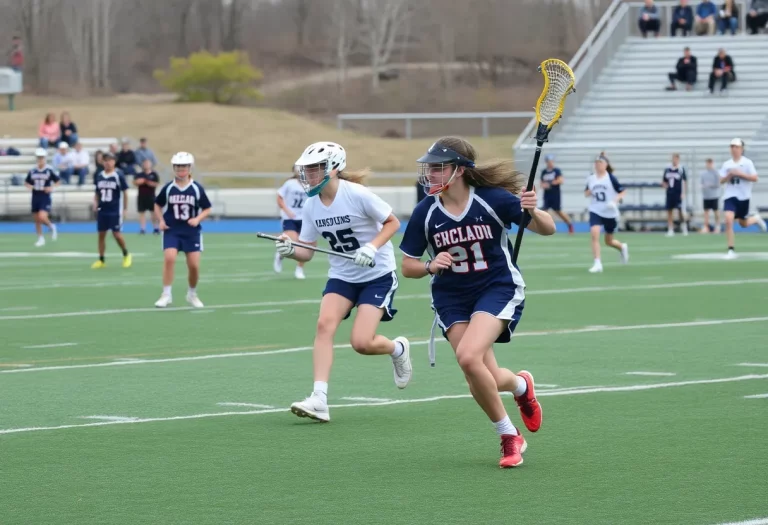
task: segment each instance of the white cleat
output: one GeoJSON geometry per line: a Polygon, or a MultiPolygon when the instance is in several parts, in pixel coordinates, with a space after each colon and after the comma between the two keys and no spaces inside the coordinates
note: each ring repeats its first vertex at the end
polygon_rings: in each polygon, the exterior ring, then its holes
{"type": "Polygon", "coordinates": [[[204,305],[197,295],[196,293],[192,293],[188,292],[186,296],[186,301],[191,305],[196,308],[202,308],[205,306],[204,305]]]}
{"type": "Polygon", "coordinates": [[[302,401],[293,403],[290,408],[292,413],[299,417],[306,417],[323,422],[329,422],[330,420],[329,410],[327,402],[323,401],[320,397],[313,392],[311,395],[302,401]]]}
{"type": "Polygon", "coordinates": [[[35,244],[33,245],[36,247],[41,247],[45,245],[45,241],[43,237],[39,237],[35,244]]]}
{"type": "Polygon", "coordinates": [[[160,297],[155,303],[155,307],[160,308],[164,308],[171,304],[172,302],[172,295],[163,293],[160,297]]]}
{"type": "Polygon", "coordinates": [[[294,274],[296,279],[302,280],[306,279],[304,272],[302,267],[297,266],[294,274]]]}
{"type": "Polygon", "coordinates": [[[669,237],[673,237],[675,235],[673,230],[672,229],[668,229],[666,235],[664,236],[669,237]]]}
{"type": "Polygon", "coordinates": [[[410,357],[409,340],[404,337],[397,337],[394,341],[403,344],[404,350],[400,357],[392,358],[394,373],[394,382],[399,389],[403,389],[406,388],[410,381],[412,376],[412,365],[410,357]]]}
{"type": "Polygon", "coordinates": [[[757,219],[758,220],[756,224],[760,229],[764,233],[768,231],[768,226],[766,225],[766,221],[759,215],[756,215],[757,219]]]}
{"type": "Polygon", "coordinates": [[[282,271],[282,258],[278,252],[276,252],[275,255],[273,263],[273,270],[277,273],[281,273],[282,271]]]}
{"type": "Polygon", "coordinates": [[[51,239],[54,241],[58,240],[57,239],[57,232],[58,234],[55,224],[51,224],[51,239]]]}
{"type": "Polygon", "coordinates": [[[589,270],[590,273],[602,273],[603,271],[603,267],[601,263],[597,262],[595,262],[591,268],[589,270]]]}
{"type": "Polygon", "coordinates": [[[734,250],[728,250],[728,251],[725,257],[726,260],[733,260],[738,258],[738,256],[734,250]]]}
{"type": "Polygon", "coordinates": [[[683,223],[683,224],[681,227],[683,236],[688,236],[689,233],[688,230],[687,224],[683,223]]]}
{"type": "Polygon", "coordinates": [[[628,244],[624,243],[622,246],[620,254],[620,260],[622,264],[628,264],[629,260],[629,257],[628,244]]]}

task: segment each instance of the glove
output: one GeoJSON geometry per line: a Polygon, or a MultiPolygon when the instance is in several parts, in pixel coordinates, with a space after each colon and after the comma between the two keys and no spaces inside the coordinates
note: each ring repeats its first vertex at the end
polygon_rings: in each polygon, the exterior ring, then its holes
{"type": "Polygon", "coordinates": [[[377,248],[369,243],[357,250],[356,255],[355,253],[354,263],[359,266],[368,267],[372,267],[374,259],[377,252],[377,248]]]}
{"type": "Polygon", "coordinates": [[[292,256],[295,252],[295,248],[290,238],[281,236],[278,240],[275,241],[276,250],[283,258],[292,256]]]}

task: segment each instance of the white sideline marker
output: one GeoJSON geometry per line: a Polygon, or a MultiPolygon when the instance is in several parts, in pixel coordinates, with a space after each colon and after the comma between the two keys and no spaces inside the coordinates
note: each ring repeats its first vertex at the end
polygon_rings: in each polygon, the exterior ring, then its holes
{"type": "Polygon", "coordinates": [[[389,402],[393,400],[384,398],[365,397],[343,397],[340,399],[351,401],[375,402],[389,402]]]}
{"type": "Polygon", "coordinates": [[[0,311],[7,311],[11,312],[16,311],[30,311],[38,309],[38,307],[36,306],[12,306],[10,307],[6,307],[0,308],[0,311]]]}
{"type": "Polygon", "coordinates": [[[240,407],[256,408],[265,409],[273,409],[274,407],[270,405],[249,403],[231,402],[221,402],[216,404],[219,406],[240,407]]]}
{"type": "Polygon", "coordinates": [[[665,372],[659,372],[637,371],[633,371],[629,372],[626,372],[625,375],[642,376],[662,376],[666,377],[671,376],[675,376],[677,373],[665,372]]]}
{"type": "Polygon", "coordinates": [[[740,363],[735,366],[748,367],[768,367],[768,363],[740,363]]]}
{"type": "Polygon", "coordinates": [[[37,345],[23,346],[22,349],[42,349],[53,348],[66,347],[70,347],[78,345],[78,343],[67,342],[69,343],[63,343],[45,344],[37,345]]]}
{"type": "Polygon", "coordinates": [[[736,522],[722,523],[716,525],[768,525],[768,518],[758,518],[754,519],[736,522]]]}
{"type": "Polygon", "coordinates": [[[266,314],[281,313],[284,311],[281,309],[273,309],[271,310],[253,310],[238,312],[233,312],[233,314],[238,315],[255,315],[266,314]]]}
{"type": "Polygon", "coordinates": [[[751,395],[744,396],[745,399],[763,399],[768,398],[768,393],[765,394],[751,395]]]}
{"type": "Polygon", "coordinates": [[[80,419],[89,419],[100,420],[110,422],[135,422],[139,420],[139,418],[135,417],[113,416],[109,416],[96,415],[92,416],[81,416],[80,419]]]}

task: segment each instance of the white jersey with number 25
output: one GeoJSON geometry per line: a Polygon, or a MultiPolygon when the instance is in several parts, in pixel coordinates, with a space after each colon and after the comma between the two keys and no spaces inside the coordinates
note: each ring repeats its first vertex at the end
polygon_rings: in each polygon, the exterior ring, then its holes
{"type": "MultiPolygon", "coordinates": [[[[750,200],[752,192],[753,182],[740,178],[735,177],[725,184],[724,199],[732,198],[734,197],[741,201],[750,200]]],[[[726,177],[730,169],[737,169],[751,175],[757,174],[753,161],[743,156],[737,161],[730,159],[724,162],[721,168],[720,173],[721,179],[726,177]]]]}
{"type": "MultiPolygon", "coordinates": [[[[319,195],[311,197],[306,201],[303,208],[301,232],[299,238],[299,242],[317,242],[319,237],[325,238],[333,251],[350,254],[373,240],[382,229],[382,224],[392,213],[391,206],[364,186],[340,179],[337,193],[332,203],[328,206],[323,205],[319,195]]],[[[328,277],[342,280],[351,283],[366,282],[390,273],[396,270],[393,244],[389,241],[378,250],[375,259],[376,266],[372,268],[358,266],[348,259],[329,255],[330,267],[328,277]]]]}

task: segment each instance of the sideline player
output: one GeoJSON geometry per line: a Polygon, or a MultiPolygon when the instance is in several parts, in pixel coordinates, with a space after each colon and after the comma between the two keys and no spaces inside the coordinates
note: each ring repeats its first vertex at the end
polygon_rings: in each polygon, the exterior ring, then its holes
{"type": "Polygon", "coordinates": [[[744,143],[741,138],[734,138],[730,143],[731,158],[723,163],[720,172],[720,182],[725,185],[724,198],[724,209],[726,237],[728,250],[725,258],[732,259],[737,258],[735,247],[734,219],[744,228],[756,224],[764,233],[767,229],[766,223],[758,213],[748,217],[753,184],[759,180],[753,161],[743,155],[744,143]]]}
{"type": "Polygon", "coordinates": [[[674,235],[674,210],[677,208],[681,227],[681,231],[684,236],[688,235],[688,230],[685,218],[685,202],[684,197],[686,194],[687,176],[685,168],[680,163],[680,155],[674,152],[671,164],[665,168],[662,179],[662,185],[666,192],[666,205],[668,230],[666,236],[670,237],[674,235]]]}
{"type": "MultiPolygon", "coordinates": [[[[291,178],[285,181],[278,191],[277,200],[282,221],[282,228],[283,234],[287,235],[291,240],[297,241],[301,231],[302,223],[301,217],[303,205],[307,198],[307,194],[298,179],[298,172],[295,165],[293,168],[294,174],[291,178]]],[[[282,257],[279,252],[276,252],[273,264],[273,268],[276,273],[282,273],[282,257]]],[[[305,279],[305,275],[303,270],[304,262],[298,260],[294,275],[296,279],[305,279]]]]}
{"type": "MultiPolygon", "coordinates": [[[[390,321],[396,313],[392,303],[398,284],[393,246],[390,240],[399,229],[400,224],[387,203],[363,185],[367,171],[346,171],[346,150],[336,143],[321,142],[309,145],[297,161],[300,181],[309,196],[303,207],[300,242],[315,246],[319,237],[325,238],[333,251],[343,254],[354,254],[354,260],[329,255],[330,269],[321,304],[313,350],[314,386],[310,397],[291,405],[291,411],[298,416],[329,422],[330,416],[327,401],[328,385],[333,359],[333,338],[341,322],[350,316],[353,308],[357,308],[350,339],[351,346],[357,353],[365,355],[390,355],[394,371],[394,383],[401,389],[408,385],[412,372],[408,340],[404,336],[391,340],[377,333],[380,322],[390,321]]],[[[275,245],[281,256],[307,262],[312,258],[314,251],[295,246],[286,234],[275,245]]]]}
{"type": "Polygon", "coordinates": [[[151,159],[145,159],[142,163],[142,170],[134,176],[133,184],[138,187],[137,202],[137,210],[139,217],[140,230],[139,234],[143,236],[146,232],[146,212],[149,212],[151,221],[153,225],[153,234],[159,235],[160,231],[153,212],[154,210],[155,193],[160,180],[158,174],[154,171],[151,159]]]}
{"type": "Polygon", "coordinates": [[[628,244],[620,242],[614,238],[614,233],[617,227],[617,220],[619,216],[618,204],[625,195],[625,190],[616,177],[607,169],[609,164],[606,157],[599,155],[594,162],[595,171],[587,179],[585,191],[585,197],[592,197],[589,205],[591,242],[594,259],[593,265],[590,269],[589,273],[599,273],[603,271],[599,239],[601,227],[605,230],[604,243],[620,252],[620,259],[623,264],[627,264],[629,260],[628,244]]]}
{"type": "Polygon", "coordinates": [[[430,275],[432,302],[437,322],[453,349],[475,400],[493,423],[501,440],[500,468],[515,467],[523,463],[522,454],[528,445],[521,433],[510,421],[499,392],[512,392],[528,431],[537,432],[542,422],[542,409],[535,397],[533,376],[527,370],[516,373],[498,366],[492,344],[509,342],[522,314],[525,297],[525,284],[518,268],[512,261],[512,245],[507,235],[513,223],[518,225],[525,209],[531,213],[526,228],[542,235],[555,234],[555,222],[549,214],[536,208],[537,198],[535,191],[523,192],[519,199],[516,195],[524,189],[524,182],[510,161],[477,162],[475,149],[465,140],[455,137],[443,137],[433,144],[425,155],[418,159],[421,183],[426,186],[429,196],[419,203],[414,210],[401,243],[403,276],[410,278],[422,278],[430,275]],[[425,263],[420,260],[425,250],[429,256],[425,263]]]}
{"type": "Polygon", "coordinates": [[[123,254],[122,268],[129,268],[132,263],[132,257],[127,248],[121,230],[124,214],[127,208],[127,195],[128,185],[122,174],[115,170],[115,157],[110,151],[103,155],[104,170],[95,176],[95,191],[93,208],[97,215],[98,244],[99,260],[93,263],[91,268],[98,269],[105,267],[105,248],[107,231],[112,231],[115,240],[121,249],[123,254]]]}
{"type": "Polygon", "coordinates": [[[155,214],[162,232],[164,258],[163,275],[163,291],[155,306],[163,309],[172,303],[172,285],[174,278],[174,266],[179,251],[185,252],[188,270],[188,280],[189,288],[185,300],[194,307],[201,309],[204,305],[197,295],[196,288],[199,278],[200,257],[203,250],[203,240],[201,222],[207,218],[211,211],[211,204],[203,187],[192,179],[192,170],[194,163],[193,155],[186,152],[178,152],[172,157],[171,162],[175,178],[161,189],[155,200],[155,214]]]}
{"type": "Polygon", "coordinates": [[[45,245],[42,226],[46,225],[51,231],[51,239],[55,241],[57,237],[57,231],[56,227],[49,218],[52,202],[51,194],[54,188],[60,185],[60,180],[54,169],[47,162],[47,151],[43,148],[37,148],[35,152],[36,160],[36,166],[28,172],[25,181],[25,186],[31,190],[31,210],[35,224],[36,233],[38,237],[35,246],[40,247],[45,245]]]}
{"type": "Polygon", "coordinates": [[[561,186],[564,180],[561,170],[555,166],[555,159],[554,155],[550,154],[545,157],[546,166],[541,173],[541,187],[543,190],[543,205],[541,209],[545,211],[553,210],[567,225],[569,234],[574,234],[574,227],[571,218],[561,210],[561,186]]]}

